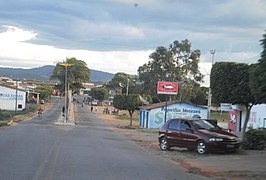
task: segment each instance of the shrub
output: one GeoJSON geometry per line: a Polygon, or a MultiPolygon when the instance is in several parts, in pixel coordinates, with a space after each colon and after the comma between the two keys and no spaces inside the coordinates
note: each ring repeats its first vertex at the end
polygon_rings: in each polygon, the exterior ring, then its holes
{"type": "Polygon", "coordinates": [[[32,105],[30,106],[29,106],[25,109],[21,111],[16,111],[18,112],[13,111],[1,110],[0,113],[0,121],[8,120],[12,120],[10,119],[14,118],[14,116],[19,115],[25,115],[29,113],[36,112],[37,112],[37,111],[39,107],[39,105],[32,105]]]}
{"type": "Polygon", "coordinates": [[[0,120],[7,120],[11,119],[14,115],[15,114],[9,111],[1,111],[0,114],[0,120]]]}
{"type": "Polygon", "coordinates": [[[262,130],[256,129],[252,129],[246,132],[246,137],[243,143],[243,149],[250,150],[261,150],[265,149],[266,141],[266,132],[262,130]]]}

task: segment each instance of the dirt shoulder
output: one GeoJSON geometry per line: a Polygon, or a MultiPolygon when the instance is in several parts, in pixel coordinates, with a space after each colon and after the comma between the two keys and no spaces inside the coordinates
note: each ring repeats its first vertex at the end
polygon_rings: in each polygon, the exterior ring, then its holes
{"type": "MultiPolygon", "coordinates": [[[[161,151],[158,144],[158,129],[149,129],[139,128],[138,123],[139,122],[133,121],[133,126],[129,128],[129,120],[123,120],[117,119],[117,116],[108,114],[102,114],[103,107],[99,107],[99,111],[97,112],[97,116],[110,125],[114,127],[114,131],[116,131],[128,138],[130,140],[135,142],[145,149],[154,154],[159,155],[170,160],[176,164],[185,167],[188,171],[190,173],[198,174],[217,179],[266,179],[266,150],[262,151],[246,151],[240,150],[239,152],[232,154],[215,154],[199,155],[194,152],[179,148],[174,148],[170,151],[161,151]]],[[[128,112],[119,112],[122,114],[128,112]]]]}

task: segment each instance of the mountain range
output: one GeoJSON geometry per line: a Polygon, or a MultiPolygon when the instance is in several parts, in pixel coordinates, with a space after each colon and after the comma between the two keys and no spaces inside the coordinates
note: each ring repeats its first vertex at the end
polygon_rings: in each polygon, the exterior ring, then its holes
{"type": "MultiPolygon", "coordinates": [[[[54,70],[55,66],[50,65],[46,65],[41,67],[29,69],[15,68],[6,68],[0,67],[0,76],[13,78],[14,79],[23,80],[21,79],[31,80],[48,81],[54,70]]],[[[114,74],[106,72],[90,69],[90,82],[97,83],[105,83],[111,80],[114,76],[114,74]]]]}

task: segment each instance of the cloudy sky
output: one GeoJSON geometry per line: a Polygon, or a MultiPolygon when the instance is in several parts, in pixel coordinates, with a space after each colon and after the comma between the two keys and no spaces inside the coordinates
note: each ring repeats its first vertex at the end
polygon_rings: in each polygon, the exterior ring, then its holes
{"type": "Polygon", "coordinates": [[[260,56],[262,49],[259,42],[266,30],[266,0],[154,0],[0,0],[0,67],[15,67],[26,68],[39,67],[45,65],[55,65],[68,57],[75,57],[86,62],[89,68],[113,73],[122,72],[136,75],[138,67],[149,61],[149,55],[159,46],[167,47],[175,40],[181,41],[187,38],[192,44],[192,49],[199,49],[201,53],[201,69],[204,75],[209,73],[212,57],[209,50],[216,50],[213,61],[230,61],[250,63],[256,63],[260,56]]]}

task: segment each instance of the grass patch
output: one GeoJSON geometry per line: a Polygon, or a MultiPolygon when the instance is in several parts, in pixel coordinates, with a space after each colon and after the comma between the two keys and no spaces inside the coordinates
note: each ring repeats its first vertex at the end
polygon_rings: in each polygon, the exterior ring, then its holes
{"type": "Polygon", "coordinates": [[[124,125],[126,126],[120,126],[118,127],[124,129],[128,129],[135,130],[136,128],[136,127],[128,125],[124,125]]]}
{"type": "Polygon", "coordinates": [[[216,111],[212,111],[211,114],[211,119],[216,119],[221,122],[224,122],[222,121],[227,122],[228,122],[228,112],[223,112],[221,115],[221,113],[217,111],[216,113],[216,111]]]}
{"type": "Polygon", "coordinates": [[[10,111],[0,111],[0,121],[10,120],[14,117],[15,113],[10,111]]]}
{"type": "Polygon", "coordinates": [[[158,134],[159,130],[158,128],[147,129],[145,128],[140,128],[138,129],[140,132],[149,133],[153,133],[158,134]]]}
{"type": "MultiPolygon", "coordinates": [[[[116,118],[122,120],[129,120],[130,118],[129,113],[124,113],[120,115],[116,115],[116,118]]],[[[133,113],[132,120],[135,121],[139,121],[139,117],[138,113],[133,113]]]]}
{"type": "Polygon", "coordinates": [[[6,125],[10,122],[8,121],[0,121],[0,126],[8,126],[6,125]]]}
{"type": "Polygon", "coordinates": [[[1,110],[0,113],[0,123],[1,121],[5,122],[3,121],[8,121],[12,120],[15,116],[26,115],[30,113],[35,112],[37,111],[38,105],[33,105],[31,106],[30,106],[25,109],[24,110],[15,112],[16,111],[11,111],[1,110]]]}

